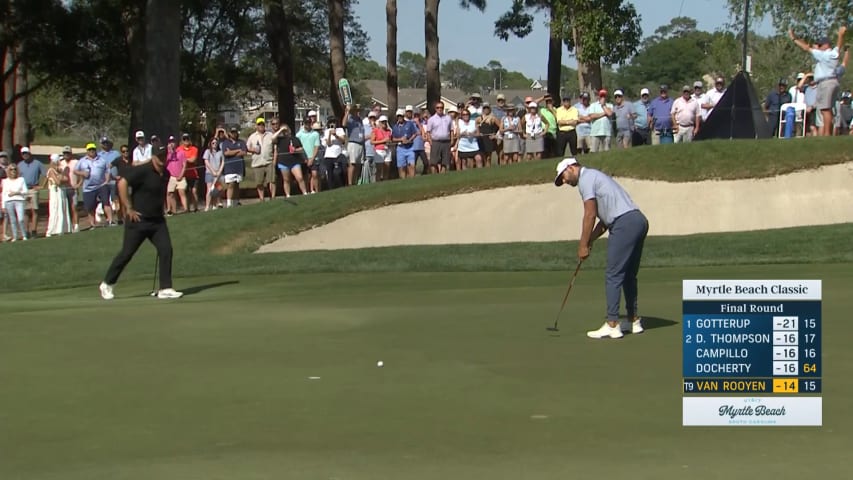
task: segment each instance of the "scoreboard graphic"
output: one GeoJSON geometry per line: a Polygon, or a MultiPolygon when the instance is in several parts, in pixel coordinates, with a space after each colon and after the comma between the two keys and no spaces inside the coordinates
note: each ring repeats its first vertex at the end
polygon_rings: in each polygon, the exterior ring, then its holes
{"type": "Polygon", "coordinates": [[[822,426],[821,305],[821,280],[683,280],[683,400],[683,426],[822,426]]]}

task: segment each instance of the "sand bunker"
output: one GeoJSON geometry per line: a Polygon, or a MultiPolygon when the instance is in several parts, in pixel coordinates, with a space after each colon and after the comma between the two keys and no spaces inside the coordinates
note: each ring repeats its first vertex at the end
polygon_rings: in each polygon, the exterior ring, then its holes
{"type": "MultiPolygon", "coordinates": [[[[384,207],[354,214],[317,228],[280,239],[262,247],[258,252],[273,252],[330,249],[349,249],[381,246],[556,241],[579,239],[582,207],[577,190],[567,186],[557,188],[549,184],[503,188],[384,207]]],[[[650,235],[675,235],[756,230],[787,227],[853,222],[853,162],[763,179],[677,183],[617,178],[650,220],[650,235]]]]}

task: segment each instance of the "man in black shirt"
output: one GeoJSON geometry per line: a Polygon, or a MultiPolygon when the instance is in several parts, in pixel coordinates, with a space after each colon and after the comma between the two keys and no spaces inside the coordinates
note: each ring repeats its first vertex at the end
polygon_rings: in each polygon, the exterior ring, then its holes
{"type": "Polygon", "coordinates": [[[161,147],[152,152],[151,162],[127,169],[118,184],[118,190],[125,217],[125,230],[122,250],[115,258],[109,268],[104,280],[99,287],[102,298],[109,300],[114,299],[113,286],[144,240],[148,239],[156,247],[159,264],[159,287],[157,297],[161,299],[180,298],[184,293],[173,290],[171,274],[173,249],[164,215],[163,206],[169,175],[164,166],[165,149],[161,147]],[[132,197],[127,193],[132,189],[132,197]]]}

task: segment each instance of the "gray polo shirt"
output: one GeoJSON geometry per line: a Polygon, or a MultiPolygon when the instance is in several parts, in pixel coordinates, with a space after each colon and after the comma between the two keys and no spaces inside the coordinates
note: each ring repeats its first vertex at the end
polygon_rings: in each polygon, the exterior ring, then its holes
{"type": "Polygon", "coordinates": [[[628,212],[639,209],[625,190],[609,176],[600,171],[587,167],[581,167],[577,188],[584,202],[591,199],[595,199],[597,203],[597,216],[609,229],[612,225],[615,219],[628,212]]]}
{"type": "Polygon", "coordinates": [[[634,108],[631,102],[623,101],[622,105],[614,105],[614,111],[617,131],[631,131],[634,123],[634,119],[630,117],[634,112],[634,108]]]}

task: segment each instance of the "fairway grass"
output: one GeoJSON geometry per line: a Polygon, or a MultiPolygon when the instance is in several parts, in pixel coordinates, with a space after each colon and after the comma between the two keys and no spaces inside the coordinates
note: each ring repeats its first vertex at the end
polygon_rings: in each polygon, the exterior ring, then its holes
{"type": "Polygon", "coordinates": [[[771,265],[643,269],[640,276],[641,309],[648,331],[616,341],[586,339],[584,331],[599,327],[604,309],[602,269],[582,269],[562,318],[559,337],[544,330],[552,324],[570,274],[561,272],[228,275],[176,279],[189,295],[175,302],[147,298],[151,283],[139,280],[118,283],[116,301],[101,302],[94,287],[1,294],[0,381],[4,388],[0,401],[0,478],[25,480],[314,479],[624,479],[847,478],[848,447],[853,443],[851,361],[846,342],[853,333],[846,316],[850,311],[851,264],[771,265]],[[720,428],[681,428],[681,280],[685,278],[736,278],[823,279],[824,426],[820,428],[762,427],[720,428]]]}

